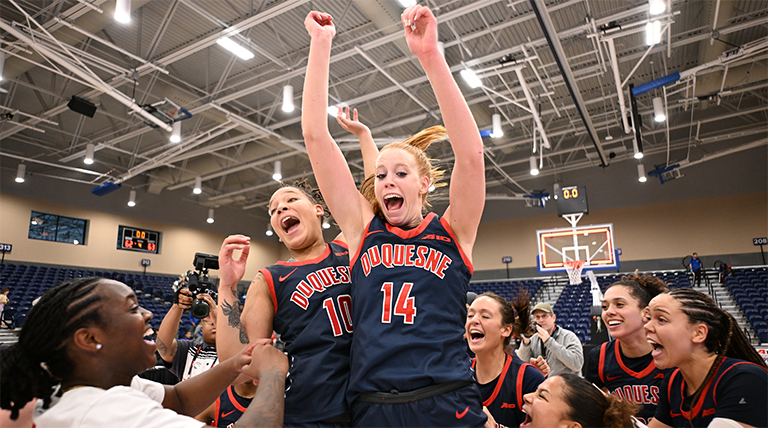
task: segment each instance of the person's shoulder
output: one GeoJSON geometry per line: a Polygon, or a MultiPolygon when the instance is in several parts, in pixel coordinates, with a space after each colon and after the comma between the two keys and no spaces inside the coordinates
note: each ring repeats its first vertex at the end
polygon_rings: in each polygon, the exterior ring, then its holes
{"type": "Polygon", "coordinates": [[[728,377],[745,376],[745,377],[761,379],[767,381],[768,381],[768,369],[760,365],[746,361],[737,359],[727,358],[724,362],[726,366],[723,371],[723,376],[728,377]]]}

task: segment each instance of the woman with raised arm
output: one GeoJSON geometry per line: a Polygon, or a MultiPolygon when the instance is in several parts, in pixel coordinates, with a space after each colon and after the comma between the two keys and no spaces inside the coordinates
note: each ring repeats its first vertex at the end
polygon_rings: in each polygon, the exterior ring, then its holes
{"type": "Polygon", "coordinates": [[[656,367],[664,369],[678,367],[665,379],[654,418],[647,426],[651,428],[670,427],[768,427],[768,368],[765,362],[752,346],[732,315],[720,308],[709,296],[689,288],[680,288],[661,294],[652,299],[649,305],[651,319],[645,326],[646,336],[653,349],[652,354],[656,367]]]}
{"type": "MultiPolygon", "coordinates": [[[[495,427],[516,428],[527,419],[522,411],[523,395],[536,391],[537,387],[545,380],[545,376],[534,366],[519,359],[514,352],[508,354],[507,350],[513,334],[520,334],[529,327],[529,307],[527,295],[521,293],[515,301],[515,307],[502,297],[494,293],[486,292],[475,299],[468,310],[466,325],[466,334],[470,349],[476,356],[472,363],[483,401],[483,405],[492,416],[495,427]],[[515,311],[522,316],[516,318],[515,311]]],[[[543,366],[548,373],[546,362],[542,361],[543,366]]]]}
{"type": "Polygon", "coordinates": [[[585,371],[585,378],[606,391],[619,397],[642,405],[636,416],[641,422],[647,424],[654,415],[661,385],[672,370],[657,368],[651,355],[652,348],[645,336],[644,324],[648,319],[648,304],[652,298],[666,290],[666,284],[661,280],[650,275],[640,275],[635,274],[626,276],[608,286],[602,299],[602,320],[613,339],[591,350],[588,366],[585,371]]]}
{"type": "MultiPolygon", "coordinates": [[[[272,196],[269,206],[270,221],[273,229],[291,254],[291,259],[261,269],[249,287],[242,315],[237,297],[237,284],[243,277],[251,239],[240,234],[226,238],[220,250],[219,327],[217,334],[217,348],[221,358],[227,358],[250,339],[271,337],[273,330],[280,334],[291,362],[285,405],[285,425],[290,426],[312,424],[316,426],[343,426],[349,424],[350,414],[345,397],[349,374],[349,356],[352,330],[349,265],[349,254],[342,236],[327,244],[323,237],[322,220],[326,213],[320,193],[302,181],[278,189],[272,196]],[[240,257],[234,259],[233,252],[241,249],[240,257]]],[[[339,123],[359,137],[366,172],[371,173],[377,151],[369,129],[355,117],[350,119],[348,109],[346,117],[338,116],[339,123]]]]}
{"type": "Polygon", "coordinates": [[[202,427],[203,423],[192,418],[206,408],[242,373],[259,380],[259,390],[236,426],[282,426],[283,391],[288,365],[286,357],[265,341],[242,347],[239,353],[207,371],[173,386],[163,385],[137,377],[139,373],[155,365],[155,343],[144,339],[151,330],[152,313],[139,306],[134,292],[125,284],[104,278],[88,277],[65,281],[46,291],[26,319],[17,343],[0,352],[0,407],[11,410],[11,419],[17,418],[19,410],[36,397],[42,405],[35,411],[34,422],[38,428],[55,427],[202,427]]]}
{"type": "Polygon", "coordinates": [[[352,346],[350,382],[347,395],[353,415],[353,425],[400,426],[483,426],[486,420],[482,410],[480,395],[467,362],[466,345],[463,339],[466,295],[472,271],[471,255],[484,205],[485,187],[482,140],[471,113],[437,45],[437,21],[429,8],[414,6],[405,10],[401,18],[408,46],[424,69],[435,93],[455,157],[449,194],[450,204],[442,218],[433,213],[423,214],[430,185],[437,185],[441,172],[434,168],[424,151],[431,143],[444,138],[447,132],[441,127],[430,128],[402,142],[392,143],[382,148],[377,159],[374,177],[368,177],[360,195],[343,155],[328,131],[327,110],[330,52],[335,30],[331,15],[311,11],[305,20],[311,43],[303,97],[302,127],[309,155],[318,184],[346,239],[350,250],[353,291],[353,323],[355,330],[352,346]]]}

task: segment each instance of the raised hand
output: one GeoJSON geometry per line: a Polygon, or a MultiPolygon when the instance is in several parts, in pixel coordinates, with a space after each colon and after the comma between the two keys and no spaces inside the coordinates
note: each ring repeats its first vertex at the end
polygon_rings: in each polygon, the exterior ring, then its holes
{"type": "Polygon", "coordinates": [[[250,238],[243,235],[231,235],[225,239],[219,253],[219,266],[220,284],[230,286],[239,282],[244,276],[247,260],[250,249],[250,238]],[[242,251],[238,259],[233,259],[233,254],[236,249],[242,251]]]}
{"type": "Polygon", "coordinates": [[[315,37],[324,35],[333,38],[336,32],[332,16],[326,13],[311,10],[305,19],[304,23],[310,37],[315,37]]]}
{"type": "Polygon", "coordinates": [[[407,43],[412,53],[418,57],[438,52],[437,20],[429,8],[418,5],[414,5],[405,10],[401,16],[401,20],[404,28],[407,43]]]}
{"type": "Polygon", "coordinates": [[[341,107],[337,109],[337,116],[336,114],[337,121],[344,129],[354,134],[359,138],[363,135],[370,135],[371,133],[369,128],[358,120],[358,111],[354,108],[352,116],[350,116],[350,110],[348,105],[345,110],[341,107]]]}

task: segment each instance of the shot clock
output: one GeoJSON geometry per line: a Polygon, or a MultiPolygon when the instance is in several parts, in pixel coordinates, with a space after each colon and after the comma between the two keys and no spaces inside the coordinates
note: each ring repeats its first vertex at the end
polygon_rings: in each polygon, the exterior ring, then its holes
{"type": "Polygon", "coordinates": [[[117,249],[124,250],[158,254],[159,250],[161,233],[160,232],[126,226],[119,226],[117,242],[117,249]]]}
{"type": "Polygon", "coordinates": [[[562,216],[570,214],[588,214],[588,206],[585,186],[573,186],[569,187],[563,187],[557,191],[557,206],[558,216],[562,216]]]}

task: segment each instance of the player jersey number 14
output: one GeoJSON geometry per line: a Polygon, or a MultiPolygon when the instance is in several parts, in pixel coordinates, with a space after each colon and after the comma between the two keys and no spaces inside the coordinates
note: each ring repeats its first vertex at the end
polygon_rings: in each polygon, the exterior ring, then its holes
{"type": "Polygon", "coordinates": [[[391,323],[393,314],[404,318],[403,322],[406,324],[413,324],[416,313],[415,297],[410,297],[410,294],[414,283],[405,282],[399,292],[396,302],[393,309],[393,290],[394,284],[391,282],[385,282],[382,286],[381,291],[383,292],[382,313],[381,323],[391,323]]]}

